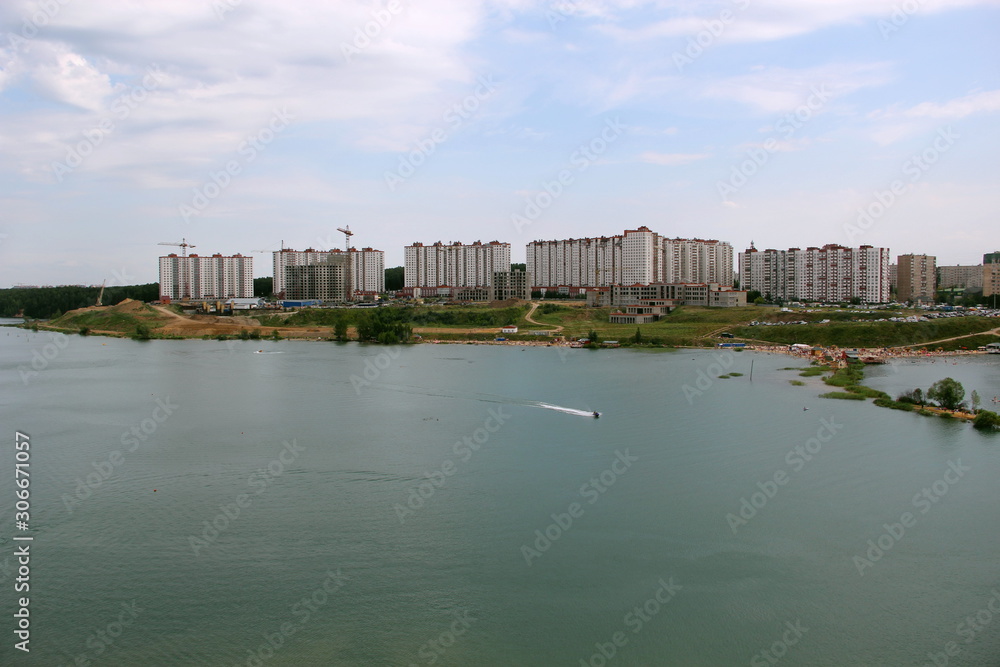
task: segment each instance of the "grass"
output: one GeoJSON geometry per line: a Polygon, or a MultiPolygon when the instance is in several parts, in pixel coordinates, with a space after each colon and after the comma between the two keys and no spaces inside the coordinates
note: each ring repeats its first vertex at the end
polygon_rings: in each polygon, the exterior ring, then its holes
{"type": "Polygon", "coordinates": [[[866,400],[866,398],[860,394],[849,392],[828,392],[819,395],[822,398],[848,400],[866,400]]]}
{"type": "Polygon", "coordinates": [[[915,405],[908,403],[895,401],[890,398],[876,398],[873,403],[880,407],[905,411],[914,411],[915,405]]]}
{"type": "Polygon", "coordinates": [[[743,373],[739,372],[731,372],[729,375],[732,377],[740,377],[744,375],[743,373]]]}
{"type": "Polygon", "coordinates": [[[802,377],[813,377],[822,375],[829,371],[826,367],[816,366],[807,368],[798,374],[802,377]]]}
{"type": "Polygon", "coordinates": [[[789,380],[789,383],[793,385],[794,386],[803,386],[806,384],[805,383],[799,380],[789,380]]]}
{"type": "MultiPolygon", "coordinates": [[[[961,317],[922,322],[834,322],[824,325],[746,326],[731,330],[738,337],[749,338],[781,344],[801,343],[826,346],[835,345],[842,348],[863,347],[890,347],[928,342],[949,337],[980,333],[997,327],[996,319],[978,317],[961,317]]],[[[894,313],[880,312],[877,317],[888,317],[894,313]]],[[[807,319],[792,313],[796,320],[807,319]]],[[[957,343],[961,346],[970,343],[957,343]]]]}

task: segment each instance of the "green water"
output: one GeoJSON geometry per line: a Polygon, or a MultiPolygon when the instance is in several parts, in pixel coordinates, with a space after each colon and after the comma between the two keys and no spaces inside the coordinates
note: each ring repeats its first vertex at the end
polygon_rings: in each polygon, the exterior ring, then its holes
{"type": "MultiPolygon", "coordinates": [[[[1000,615],[961,634],[963,619],[984,609],[1000,583],[1000,441],[958,424],[852,402],[823,400],[816,377],[794,388],[789,357],[744,353],[718,358],[714,352],[599,351],[459,345],[388,348],[301,342],[131,341],[0,330],[4,454],[0,482],[1,565],[14,563],[14,430],[31,437],[31,653],[14,650],[14,573],[0,568],[4,627],[0,664],[71,665],[81,656],[101,665],[734,665],[924,665],[954,641],[950,665],[994,665],[1000,654],[1000,615]],[[915,520],[870,566],[857,561],[907,511],[915,520]],[[955,462],[962,472],[933,503],[913,497],[943,477],[955,462]],[[757,514],[734,521],[744,498],[757,514]],[[602,412],[600,420],[554,408],[602,412]],[[744,377],[716,379],[734,369],[744,377]]],[[[987,398],[1000,393],[1000,356],[948,364],[905,363],[873,370],[870,384],[894,393],[952,375],[987,398]]]]}

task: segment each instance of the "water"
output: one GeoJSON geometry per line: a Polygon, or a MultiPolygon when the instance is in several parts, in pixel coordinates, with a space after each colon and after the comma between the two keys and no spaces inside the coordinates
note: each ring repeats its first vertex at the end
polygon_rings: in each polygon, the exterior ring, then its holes
{"type": "MultiPolygon", "coordinates": [[[[600,665],[599,643],[621,665],[771,665],[761,651],[773,649],[787,665],[922,665],[956,641],[950,665],[999,664],[1000,617],[963,636],[959,623],[984,608],[998,589],[1000,441],[963,424],[876,408],[870,404],[819,399],[816,378],[797,388],[789,357],[747,353],[600,351],[460,345],[387,348],[310,342],[131,341],[0,329],[3,424],[12,445],[16,429],[31,435],[31,655],[17,664],[70,665],[79,655],[101,665],[600,665]],[[882,535],[908,511],[915,519],[898,539],[882,535]],[[868,566],[857,562],[879,537],[888,549],[868,566]],[[918,496],[924,487],[946,491],[932,504],[918,496]],[[758,505],[749,519],[738,518],[743,498],[758,505]],[[716,379],[734,369],[744,377],[716,379]]],[[[907,362],[872,370],[871,384],[895,393],[951,375],[987,398],[1000,393],[1000,356],[934,364],[907,362]]],[[[13,573],[0,568],[4,628],[0,665],[13,660],[13,573]]],[[[0,476],[3,554],[12,560],[13,478],[0,476]]],[[[7,446],[2,469],[10,471],[14,448],[7,446]]]]}

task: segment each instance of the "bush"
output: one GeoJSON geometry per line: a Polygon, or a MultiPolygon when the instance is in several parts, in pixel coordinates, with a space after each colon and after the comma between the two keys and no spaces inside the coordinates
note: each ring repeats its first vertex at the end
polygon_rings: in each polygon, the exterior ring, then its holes
{"type": "Polygon", "coordinates": [[[981,410],[976,416],[973,422],[973,426],[977,429],[987,431],[993,431],[1000,430],[1000,414],[987,410],[981,410]]]}
{"type": "Polygon", "coordinates": [[[136,327],[134,332],[132,338],[136,340],[148,340],[152,338],[152,334],[150,329],[148,325],[144,323],[139,323],[136,327]]]}
{"type": "Polygon", "coordinates": [[[916,405],[924,405],[925,400],[921,388],[917,388],[901,394],[896,398],[897,402],[908,403],[916,405]]]}
{"type": "Polygon", "coordinates": [[[789,383],[795,386],[803,386],[806,384],[805,383],[799,380],[790,380],[789,383]]]}
{"type": "Polygon", "coordinates": [[[859,394],[847,392],[828,392],[820,395],[821,398],[849,400],[866,400],[866,398],[859,394]]]}
{"type": "Polygon", "coordinates": [[[82,336],[88,336],[90,332],[90,328],[85,326],[81,326],[79,329],[79,334],[82,336]]]}
{"type": "Polygon", "coordinates": [[[882,397],[874,399],[874,404],[881,407],[898,410],[909,411],[914,411],[914,405],[909,403],[894,401],[888,398],[880,398],[882,397]]]}

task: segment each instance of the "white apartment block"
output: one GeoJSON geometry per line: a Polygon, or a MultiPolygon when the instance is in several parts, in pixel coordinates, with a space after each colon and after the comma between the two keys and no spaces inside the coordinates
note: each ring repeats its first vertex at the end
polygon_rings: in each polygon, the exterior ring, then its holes
{"type": "Polygon", "coordinates": [[[554,287],[562,285],[595,287],[620,284],[622,280],[622,236],[575,239],[552,241],[533,241],[526,245],[526,272],[532,276],[533,286],[554,287]]]}
{"type": "MultiPolygon", "coordinates": [[[[357,249],[351,248],[345,253],[350,255],[350,271],[348,284],[353,297],[358,292],[380,293],[384,291],[384,251],[369,248],[357,249]]],[[[273,252],[273,294],[287,293],[288,289],[286,281],[287,267],[319,265],[328,263],[332,257],[344,255],[345,251],[338,249],[325,251],[309,248],[303,251],[284,249],[273,252]]]]}
{"type": "Polygon", "coordinates": [[[621,236],[530,242],[526,248],[526,267],[536,287],[603,287],[607,286],[661,283],[717,283],[729,286],[733,285],[733,250],[730,244],[713,240],[691,239],[667,239],[643,226],[635,230],[626,230],[621,236]]]}
{"type": "Polygon", "coordinates": [[[799,249],[758,251],[753,245],[739,256],[740,288],[749,291],[755,290],[773,299],[830,302],[846,301],[856,297],[866,303],[883,303],[890,300],[889,249],[869,246],[849,248],[830,243],[821,248],[813,247],[799,249]]]}
{"type": "Polygon", "coordinates": [[[660,282],[669,283],[717,283],[721,285],[732,286],[734,277],[733,266],[733,247],[728,243],[715,240],[691,239],[677,239],[662,239],[662,253],[660,282]]]}
{"type": "Polygon", "coordinates": [[[477,241],[468,245],[457,242],[446,245],[440,242],[429,245],[418,243],[404,247],[404,287],[488,287],[492,285],[494,272],[510,272],[510,244],[494,241],[487,243],[477,241]]]}
{"type": "Polygon", "coordinates": [[[219,254],[208,256],[200,256],[196,254],[185,256],[171,254],[159,258],[159,279],[161,299],[166,298],[173,300],[196,299],[250,298],[254,296],[253,279],[253,258],[240,255],[226,256],[219,254]]]}

